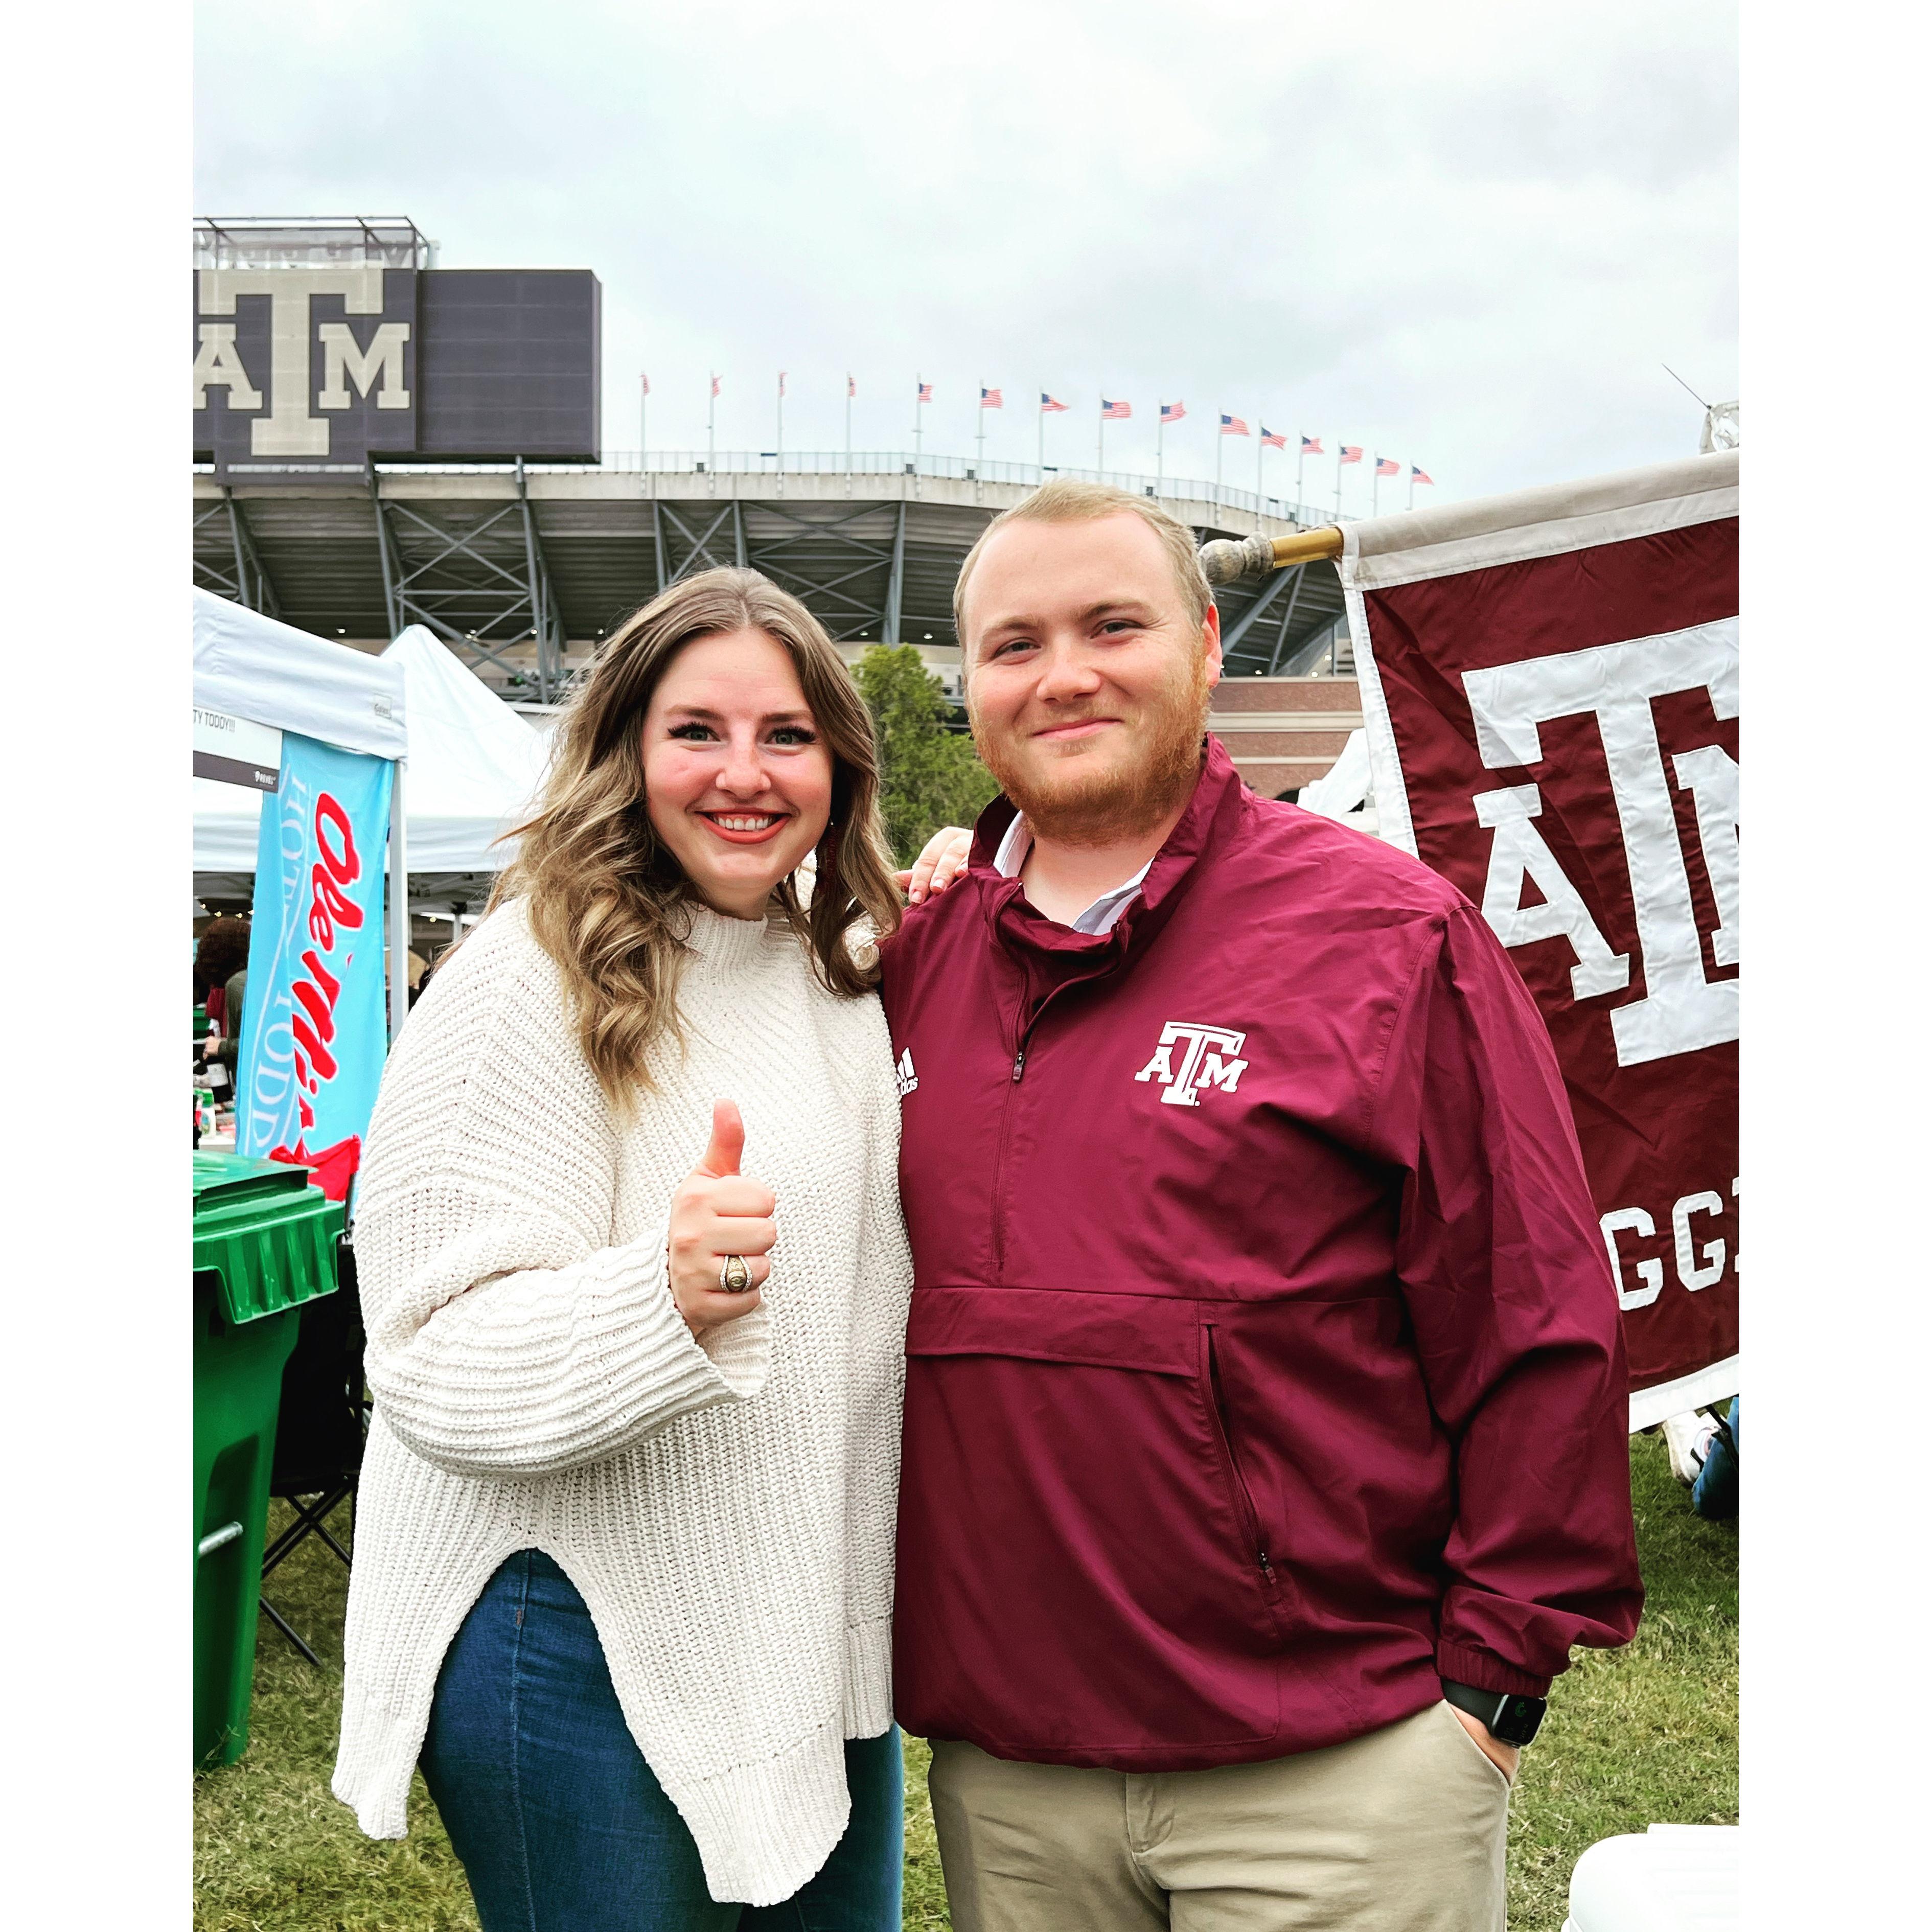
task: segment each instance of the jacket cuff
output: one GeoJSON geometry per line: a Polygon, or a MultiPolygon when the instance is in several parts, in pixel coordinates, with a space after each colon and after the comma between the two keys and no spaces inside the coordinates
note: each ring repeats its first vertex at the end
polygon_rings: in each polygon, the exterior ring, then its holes
{"type": "Polygon", "coordinates": [[[1438,1644],[1437,1666],[1439,1676],[1481,1690],[1546,1699],[1552,1679],[1516,1668],[1485,1652],[1469,1648],[1445,1640],[1438,1644]]]}

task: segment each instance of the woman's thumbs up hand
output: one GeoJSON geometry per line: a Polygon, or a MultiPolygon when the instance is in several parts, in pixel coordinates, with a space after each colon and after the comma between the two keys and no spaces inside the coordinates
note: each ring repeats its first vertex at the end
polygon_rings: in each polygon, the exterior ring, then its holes
{"type": "Polygon", "coordinates": [[[771,1269],[768,1254],[776,1242],[775,1196],[764,1184],[739,1172],[746,1136],[742,1118],[734,1102],[721,1099],[715,1102],[710,1142],[672,1199],[668,1249],[670,1282],[674,1300],[695,1336],[758,1307],[771,1269]],[[744,1292],[730,1292],[722,1285],[725,1257],[743,1257],[749,1284],[744,1292]]]}

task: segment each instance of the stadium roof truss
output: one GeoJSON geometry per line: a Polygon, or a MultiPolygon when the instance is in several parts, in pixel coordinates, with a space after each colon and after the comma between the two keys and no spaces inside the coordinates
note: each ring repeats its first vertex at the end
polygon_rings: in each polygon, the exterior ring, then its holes
{"type": "MultiPolygon", "coordinates": [[[[388,466],[251,477],[231,486],[205,470],[195,476],[194,575],[201,586],[323,635],[373,641],[422,622],[508,694],[552,702],[610,628],[656,593],[700,570],[731,564],[756,568],[802,598],[837,640],[955,644],[950,600],[959,564],[991,517],[1027,493],[1017,485],[847,473],[650,473],[522,464],[454,469],[388,466]]],[[[1342,601],[1333,565],[1322,562],[1217,590],[1229,674],[1299,674],[1338,663],[1342,601]]],[[[1202,539],[1251,533],[1214,506],[1177,496],[1166,503],[1202,539]]]]}

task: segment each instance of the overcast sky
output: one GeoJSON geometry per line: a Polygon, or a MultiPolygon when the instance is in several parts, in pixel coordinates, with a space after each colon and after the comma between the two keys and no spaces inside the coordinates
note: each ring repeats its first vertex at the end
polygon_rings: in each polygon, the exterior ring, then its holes
{"type": "MultiPolygon", "coordinates": [[[[639,371],[651,376],[650,446],[703,450],[707,374],[719,373],[718,448],[771,448],[777,371],[787,370],[786,448],[842,449],[846,373],[856,377],[856,448],[908,449],[915,376],[933,383],[925,449],[970,454],[980,382],[1001,388],[1006,406],[985,414],[988,458],[1034,459],[1040,387],[1071,406],[1046,421],[1047,461],[1091,465],[1100,394],[1130,400],[1133,421],[1107,427],[1108,467],[1153,471],[1156,404],[1180,400],[1188,418],[1166,437],[1169,474],[1214,475],[1217,411],[1322,440],[1331,460],[1309,462],[1305,499],[1332,505],[1338,442],[1424,468],[1436,481],[1418,506],[1693,453],[1702,412],[1662,363],[1713,401],[1736,397],[1736,14],[1707,0],[1538,0],[1536,4],[1051,0],[949,6],[719,0],[698,7],[572,0],[305,0],[301,8],[205,0],[197,7],[197,212],[218,214],[406,214],[440,244],[441,266],[587,266],[602,281],[605,449],[636,448],[639,371]]],[[[1257,442],[1225,440],[1226,480],[1252,488],[1257,442]]],[[[1293,494],[1294,457],[1267,452],[1268,492],[1293,494]]],[[[1346,509],[1367,512],[1370,462],[1347,472],[1346,509]]]]}

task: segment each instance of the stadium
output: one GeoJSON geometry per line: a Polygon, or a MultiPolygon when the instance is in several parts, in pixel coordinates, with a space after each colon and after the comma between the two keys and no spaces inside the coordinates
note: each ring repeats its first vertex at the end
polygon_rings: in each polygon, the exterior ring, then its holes
{"type": "MultiPolygon", "coordinates": [[[[1336,520],[1293,503],[1204,482],[897,452],[632,451],[567,461],[539,452],[572,436],[546,424],[515,453],[500,448],[536,419],[521,397],[488,428],[473,417],[462,429],[502,460],[438,460],[423,448],[397,450],[391,396],[374,364],[385,328],[427,366],[434,346],[439,380],[465,325],[439,286],[514,280],[520,302],[556,273],[436,270],[431,245],[407,220],[290,221],[208,220],[196,225],[197,269],[266,307],[262,278],[310,273],[320,284],[370,270],[421,287],[401,321],[368,326],[321,320],[327,292],[310,296],[324,342],[334,326],[350,356],[327,460],[261,460],[222,453],[220,422],[197,428],[193,567],[197,586],[320,636],[376,650],[412,623],[443,638],[506,701],[538,718],[553,710],[604,634],[628,612],[688,574],[721,565],[749,566],[802,598],[851,659],[877,642],[912,644],[956,697],[958,655],[950,609],[958,567],[986,524],[1049,476],[1095,478],[1159,500],[1205,542],[1262,533],[1273,538],[1336,520]],[[358,413],[373,426],[352,452],[358,413]]],[[[1269,796],[1298,788],[1327,771],[1360,718],[1340,586],[1333,563],[1319,561],[1218,590],[1227,668],[1214,723],[1253,789],[1269,796]]],[[[586,274],[591,332],[572,374],[589,389],[574,440],[596,444],[596,282],[586,274]]],[[[531,394],[555,373],[525,366],[505,378],[531,394]]],[[[200,383],[196,410],[220,418],[200,383]]],[[[200,324],[205,349],[218,324],[200,324]]]]}

